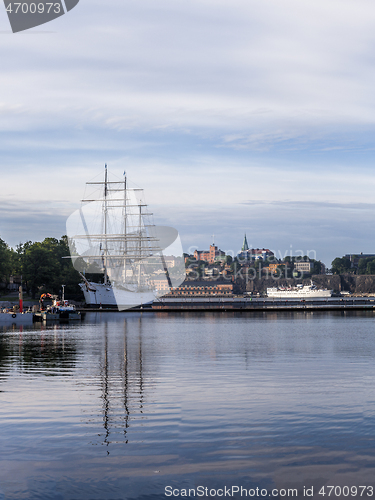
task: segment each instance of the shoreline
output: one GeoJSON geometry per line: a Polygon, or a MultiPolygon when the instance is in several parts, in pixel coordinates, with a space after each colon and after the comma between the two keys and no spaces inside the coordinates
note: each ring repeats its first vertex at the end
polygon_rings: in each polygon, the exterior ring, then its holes
{"type": "Polygon", "coordinates": [[[281,299],[257,298],[228,298],[230,297],[211,299],[213,298],[198,298],[161,299],[151,304],[137,307],[120,311],[115,308],[99,308],[93,307],[76,309],[81,312],[172,312],[185,312],[210,311],[214,312],[233,311],[263,311],[265,312],[301,310],[313,311],[348,310],[371,310],[375,311],[375,297],[355,297],[347,298],[335,297],[324,299],[316,299],[312,300],[306,299],[281,299]]]}

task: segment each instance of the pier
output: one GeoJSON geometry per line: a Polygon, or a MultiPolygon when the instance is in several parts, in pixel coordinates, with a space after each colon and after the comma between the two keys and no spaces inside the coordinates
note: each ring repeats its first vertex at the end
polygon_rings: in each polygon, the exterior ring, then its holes
{"type": "Polygon", "coordinates": [[[300,300],[290,299],[280,299],[244,297],[233,297],[213,298],[194,297],[190,298],[162,298],[152,303],[152,310],[157,311],[196,311],[201,310],[208,311],[273,311],[278,310],[282,311],[289,310],[371,310],[375,309],[375,297],[335,297],[320,299],[304,299],[300,300]]]}

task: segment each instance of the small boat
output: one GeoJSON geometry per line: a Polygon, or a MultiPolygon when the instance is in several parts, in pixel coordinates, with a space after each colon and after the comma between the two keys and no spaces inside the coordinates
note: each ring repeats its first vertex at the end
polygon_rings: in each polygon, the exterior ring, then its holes
{"type": "Polygon", "coordinates": [[[77,311],[75,306],[70,304],[67,300],[60,301],[54,300],[52,305],[47,307],[45,310],[41,311],[37,315],[44,321],[77,320],[81,320],[81,315],[79,311],[77,311]]]}
{"type": "Polygon", "coordinates": [[[71,304],[66,300],[62,300],[64,301],[54,301],[54,303],[52,307],[56,314],[58,314],[59,318],[57,319],[66,320],[81,320],[81,315],[79,311],[77,311],[75,306],[71,304]]]}
{"type": "Polygon", "coordinates": [[[57,321],[61,318],[60,317],[59,313],[53,313],[53,312],[49,310],[45,310],[37,313],[35,313],[35,317],[39,322],[39,320],[46,321],[57,321]]]}
{"type": "Polygon", "coordinates": [[[46,294],[47,293],[41,295],[40,302],[40,310],[35,314],[36,320],[48,321],[71,320],[81,320],[81,315],[79,311],[77,311],[75,305],[70,304],[68,300],[64,300],[64,292],[63,295],[62,300],[58,300],[56,295],[46,294]],[[52,304],[48,305],[43,304],[45,299],[52,299],[52,304]]]}

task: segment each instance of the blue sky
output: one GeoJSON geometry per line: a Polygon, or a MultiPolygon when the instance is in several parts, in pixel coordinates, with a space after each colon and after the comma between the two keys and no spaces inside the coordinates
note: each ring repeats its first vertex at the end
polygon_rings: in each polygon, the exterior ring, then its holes
{"type": "Polygon", "coordinates": [[[12,34],[4,8],[0,10],[0,173],[1,177],[0,236],[10,244],[65,234],[65,220],[79,205],[86,182],[102,172],[105,161],[118,177],[126,170],[131,181],[144,188],[156,222],[178,228],[186,252],[190,248],[206,249],[213,239],[224,251],[239,251],[245,231],[252,247],[268,247],[276,252],[316,250],[316,257],[329,265],[333,258],[351,252],[375,253],[375,238],[373,234],[375,174],[374,170],[375,94],[375,5],[369,1],[273,1],[233,0],[168,1],[82,0],[71,12],[47,24],[22,33],[12,34]]]}

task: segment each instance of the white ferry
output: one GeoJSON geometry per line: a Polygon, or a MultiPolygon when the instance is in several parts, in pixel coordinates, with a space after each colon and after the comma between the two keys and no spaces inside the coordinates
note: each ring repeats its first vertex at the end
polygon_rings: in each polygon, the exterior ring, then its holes
{"type": "Polygon", "coordinates": [[[267,296],[270,298],[293,299],[303,299],[328,298],[332,296],[333,290],[323,289],[318,289],[312,281],[310,285],[305,285],[299,284],[295,287],[285,288],[280,287],[267,288],[267,296]]]}

